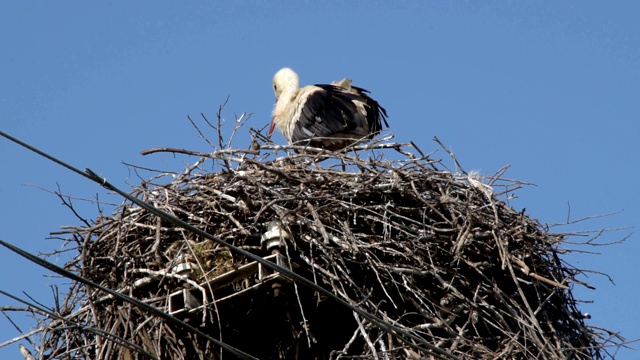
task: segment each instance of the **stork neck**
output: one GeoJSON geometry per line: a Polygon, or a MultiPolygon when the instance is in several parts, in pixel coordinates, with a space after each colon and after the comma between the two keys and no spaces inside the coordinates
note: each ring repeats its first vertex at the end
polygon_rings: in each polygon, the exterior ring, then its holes
{"type": "Polygon", "coordinates": [[[280,95],[276,103],[274,115],[279,115],[285,112],[289,106],[294,100],[297,95],[299,88],[298,90],[297,84],[288,84],[283,90],[280,95]]]}

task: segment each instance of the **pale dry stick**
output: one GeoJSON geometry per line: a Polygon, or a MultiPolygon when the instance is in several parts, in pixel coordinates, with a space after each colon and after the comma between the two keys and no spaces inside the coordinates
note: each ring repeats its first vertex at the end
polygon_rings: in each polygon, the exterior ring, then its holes
{"type": "Polygon", "coordinates": [[[497,171],[490,177],[489,176],[488,185],[492,187],[497,181],[502,180],[502,177],[510,167],[510,165],[504,165],[502,168],[497,171]]]}
{"type": "Polygon", "coordinates": [[[203,164],[205,163],[205,161],[209,159],[209,157],[201,156],[192,164],[185,167],[185,169],[176,176],[175,179],[176,182],[185,182],[185,181],[189,176],[193,176],[193,171],[198,168],[203,164]]]}
{"type": "Polygon", "coordinates": [[[435,306],[432,302],[430,307],[427,303],[423,297],[423,295],[418,293],[416,289],[412,288],[408,283],[407,277],[403,273],[402,275],[403,285],[406,291],[412,294],[415,298],[415,299],[408,296],[405,296],[404,300],[410,302],[415,308],[420,315],[432,322],[433,323],[419,324],[414,326],[415,329],[419,329],[421,330],[433,328],[441,326],[440,322],[443,322],[442,320],[433,316],[436,314],[428,313],[426,309],[435,308],[435,306]]]}
{"type": "Polygon", "coordinates": [[[366,208],[363,209],[370,212],[374,214],[366,217],[371,219],[375,219],[382,222],[386,225],[392,227],[396,227],[399,229],[403,230],[408,234],[413,235],[417,235],[418,233],[416,230],[405,225],[389,219],[386,214],[390,214],[395,217],[399,219],[403,220],[414,225],[421,226],[422,222],[418,221],[396,213],[390,210],[386,206],[385,212],[386,212],[385,216],[381,219],[379,218],[375,218],[375,215],[380,215],[373,211],[366,208]]]}
{"type": "Polygon", "coordinates": [[[25,360],[34,360],[34,359],[31,353],[24,345],[20,344],[19,346],[19,350],[21,354],[25,360]]]}
{"type": "Polygon", "coordinates": [[[205,189],[212,192],[221,198],[226,200],[233,204],[237,204],[238,202],[237,198],[227,194],[222,191],[208,186],[202,185],[196,185],[196,188],[200,188],[205,189]]]}
{"type": "Polygon", "coordinates": [[[378,341],[376,342],[379,344],[380,348],[381,355],[384,360],[391,360],[389,352],[387,349],[383,339],[383,337],[379,337],[378,341]]]}
{"type": "Polygon", "coordinates": [[[339,352],[338,357],[337,355],[336,360],[339,360],[343,355],[347,355],[348,354],[348,350],[357,338],[360,331],[359,327],[357,327],[354,332],[352,336],[347,342],[341,351],[337,351],[333,350],[330,356],[335,352],[339,352]]]}
{"type": "MultiPolygon", "coordinates": [[[[223,104],[218,107],[218,112],[216,113],[217,123],[217,127],[213,129],[215,129],[218,135],[218,141],[220,149],[224,148],[223,144],[224,140],[223,139],[222,126],[224,125],[225,121],[222,116],[222,111],[226,105],[229,99],[229,97],[227,97],[227,98],[223,104]]],[[[202,116],[208,124],[210,122],[208,121],[203,113],[201,113],[202,116]]]]}
{"type": "MultiPolygon", "coordinates": [[[[134,330],[133,332],[136,333],[144,329],[145,326],[149,323],[156,321],[156,319],[152,317],[147,317],[149,318],[145,318],[141,323],[140,322],[134,330]]],[[[170,312],[169,311],[168,305],[169,306],[168,302],[166,302],[165,309],[166,312],[170,312]]],[[[131,310],[131,307],[128,307],[130,313],[131,310]]],[[[163,298],[166,299],[166,296],[163,298]]]]}
{"type": "MultiPolygon", "coordinates": [[[[217,149],[210,153],[180,148],[166,147],[155,147],[141,151],[140,152],[141,155],[149,155],[155,153],[165,152],[182,154],[186,155],[204,157],[202,158],[224,160],[225,158],[224,154],[231,154],[235,155],[240,154],[260,155],[260,151],[248,149],[217,149]]],[[[148,171],[152,171],[161,172],[159,171],[141,167],[137,165],[129,164],[124,163],[126,165],[143,169],[148,171]]],[[[171,173],[169,172],[162,173],[158,176],[164,176],[171,173]]]]}
{"type": "MultiPolygon", "coordinates": [[[[230,98],[229,95],[221,105],[219,105],[218,110],[216,114],[216,118],[217,116],[219,121],[219,126],[222,116],[222,111],[226,106],[230,98]]],[[[219,136],[222,137],[220,126],[217,127],[210,122],[204,115],[203,117],[204,119],[207,124],[218,133],[219,136]]]]}
{"type": "Polygon", "coordinates": [[[416,188],[415,183],[416,182],[412,180],[410,183],[412,189],[417,198],[418,199],[431,210],[438,215],[441,219],[449,221],[443,214],[428,201],[426,200],[421,196],[420,197],[420,193],[416,188]]]}
{"type": "Polygon", "coordinates": [[[203,299],[205,303],[208,303],[208,299],[204,288],[203,288],[196,282],[186,276],[177,274],[163,270],[153,270],[142,268],[137,268],[130,271],[135,274],[135,273],[146,274],[151,275],[151,279],[166,278],[164,277],[171,278],[186,282],[203,293],[203,299]]]}
{"type": "Polygon", "coordinates": [[[141,339],[142,343],[146,345],[146,349],[147,347],[152,353],[154,356],[159,357],[157,350],[159,350],[155,348],[154,344],[149,335],[149,332],[145,329],[142,330],[142,331],[138,333],[141,339]]]}
{"type": "Polygon", "coordinates": [[[305,204],[314,219],[314,223],[315,225],[319,230],[324,240],[324,244],[327,245],[330,243],[329,235],[328,234],[314,207],[313,206],[310,202],[306,201],[305,204]]]}
{"type": "Polygon", "coordinates": [[[157,217],[156,220],[156,225],[155,238],[153,246],[151,248],[151,252],[158,258],[160,258],[159,248],[161,241],[161,225],[162,221],[161,218],[157,217]]]}
{"type": "MultiPolygon", "coordinates": [[[[334,274],[323,268],[318,264],[311,259],[313,258],[300,254],[302,255],[299,255],[304,261],[314,269],[319,271],[330,279],[334,281],[338,282],[340,281],[340,277],[334,274]]],[[[312,240],[307,236],[305,240],[310,241],[312,240]]],[[[317,280],[315,276],[314,277],[314,281],[317,280]]]]}
{"type": "MultiPolygon", "coordinates": [[[[190,115],[187,115],[187,119],[196,130],[198,133],[201,139],[202,139],[206,142],[213,148],[215,149],[216,148],[203,133],[199,128],[195,122],[191,119],[190,115]]],[[[204,117],[204,116],[202,113],[201,115],[204,117]]]]}
{"type": "MultiPolygon", "coordinates": [[[[106,342],[103,347],[100,348],[101,352],[99,352],[97,358],[100,359],[104,359],[112,357],[114,356],[110,356],[110,355],[114,346],[113,342],[106,342]]],[[[117,319],[118,320],[107,322],[112,324],[111,328],[108,330],[110,333],[114,333],[121,324],[120,320],[122,319],[115,314],[111,314],[112,317],[117,319]]]]}
{"type": "MultiPolygon", "coordinates": [[[[540,349],[548,348],[548,343],[538,338],[538,334],[545,334],[540,325],[530,305],[528,300],[523,291],[518,281],[513,268],[511,261],[507,261],[506,263],[510,274],[515,284],[517,290],[528,313],[530,323],[539,331],[531,333],[532,337],[537,339],[542,346],[540,349]]],[[[563,356],[560,354],[553,354],[556,356],[563,356]]]]}
{"type": "Polygon", "coordinates": [[[295,180],[291,176],[282,170],[278,168],[272,166],[266,165],[259,161],[248,158],[234,158],[229,159],[235,162],[246,162],[259,168],[276,174],[282,177],[287,180],[291,181],[295,180]]]}
{"type": "Polygon", "coordinates": [[[11,344],[21,340],[26,339],[30,342],[28,338],[41,332],[45,331],[48,327],[40,327],[26,333],[22,333],[22,334],[9,340],[3,341],[5,342],[0,343],[0,348],[4,347],[11,344]]]}
{"type": "Polygon", "coordinates": [[[6,341],[0,344],[0,349],[15,342],[26,339],[35,349],[36,345],[30,338],[30,337],[47,329],[45,327],[40,327],[27,333],[25,333],[17,327],[11,319],[4,311],[22,311],[26,312],[35,313],[46,316],[46,312],[40,312],[38,309],[27,307],[1,306],[0,310],[2,313],[13,325],[22,335],[16,337],[12,339],[6,341]]]}
{"type": "Polygon", "coordinates": [[[236,117],[234,124],[234,127],[228,140],[226,146],[226,148],[230,149],[234,138],[238,130],[251,118],[252,114],[248,114],[244,112],[239,116],[241,117],[236,117]]]}
{"type": "Polygon", "coordinates": [[[467,175],[467,173],[462,167],[458,161],[454,153],[449,149],[436,137],[432,139],[437,142],[447,153],[452,159],[454,162],[456,166],[463,174],[467,175]]]}
{"type": "MultiPolygon", "coordinates": [[[[293,281],[294,292],[296,295],[296,299],[299,307],[303,322],[302,326],[304,330],[307,339],[307,343],[309,347],[311,347],[312,337],[309,331],[309,323],[306,317],[300,296],[297,283],[293,281]]],[[[292,264],[292,260],[289,251],[289,247],[286,241],[282,243],[284,243],[285,254],[287,255],[288,264],[292,264]]]]}
{"type": "MultiPolygon", "coordinates": [[[[28,307],[24,308],[12,307],[2,307],[1,311],[4,316],[19,333],[24,333],[21,329],[6,312],[9,311],[22,311],[29,312],[34,315],[38,314],[42,316],[46,316],[47,314],[46,312],[40,311],[37,309],[28,307]]],[[[31,346],[35,347],[35,343],[28,337],[27,340],[31,346]]],[[[55,301],[56,305],[59,302],[55,301]]]]}
{"type": "Polygon", "coordinates": [[[460,254],[464,249],[466,244],[469,239],[471,231],[471,226],[472,225],[467,222],[463,225],[462,231],[459,232],[457,238],[454,242],[453,253],[459,256],[460,254]]]}
{"type": "Polygon", "coordinates": [[[523,273],[537,280],[558,288],[567,290],[570,288],[567,286],[546,278],[531,271],[529,267],[521,260],[516,257],[512,254],[510,254],[510,259],[518,265],[523,273]]]}
{"type": "MultiPolygon", "coordinates": [[[[338,259],[334,261],[328,261],[327,264],[338,270],[339,273],[343,274],[344,278],[350,280],[349,271],[344,268],[347,268],[342,259],[338,259]]],[[[309,243],[315,246],[319,251],[327,257],[323,260],[334,258],[327,252],[327,249],[320,244],[315,238],[307,237],[309,243]]],[[[308,260],[311,261],[310,265],[319,270],[322,268],[316,266],[316,262],[312,260],[314,258],[311,253],[308,260]]],[[[340,276],[336,274],[330,278],[335,278],[338,284],[342,284],[340,276]]],[[[354,283],[354,289],[359,289],[359,285],[354,283]]],[[[314,283],[318,283],[317,279],[314,274],[314,283]]],[[[326,274],[331,274],[327,272],[326,274]]]]}
{"type": "Polygon", "coordinates": [[[371,266],[372,271],[373,271],[380,286],[387,298],[393,306],[394,308],[398,309],[398,305],[395,303],[393,299],[387,291],[386,287],[383,283],[377,270],[377,263],[376,261],[372,261],[371,259],[373,255],[367,251],[368,252],[364,252],[364,254],[368,261],[371,266]]]}
{"type": "Polygon", "coordinates": [[[233,222],[236,226],[242,235],[251,235],[251,232],[244,228],[244,227],[230,212],[226,211],[224,213],[229,219],[229,220],[233,222]]]}
{"type": "MultiPolygon", "coordinates": [[[[325,234],[326,234],[328,239],[333,243],[339,246],[344,250],[347,251],[347,250],[351,250],[351,247],[341,238],[326,231],[326,228],[325,230],[325,234]]],[[[324,234],[323,234],[321,229],[315,225],[310,225],[310,229],[316,232],[324,237],[324,234]]]]}
{"type": "Polygon", "coordinates": [[[379,360],[375,346],[372,342],[363,326],[362,321],[358,315],[358,314],[354,312],[353,315],[357,323],[360,334],[369,348],[370,351],[372,356],[374,360],[379,360]]]}
{"type": "MultiPolygon", "coordinates": [[[[98,203],[103,205],[114,206],[118,206],[119,204],[100,201],[94,199],[75,196],[70,195],[66,194],[62,194],[60,186],[57,182],[56,185],[59,190],[53,191],[37,185],[31,184],[24,184],[24,186],[31,187],[35,188],[49,194],[55,195],[59,198],[64,202],[65,198],[69,200],[74,200],[91,203],[98,203]]],[[[78,216],[76,211],[71,208],[70,209],[78,219],[84,222],[87,228],[93,227],[93,225],[86,223],[82,218],[78,216]]],[[[68,208],[67,204],[62,204],[68,208]]],[[[69,202],[69,205],[71,205],[73,203],[69,202]]]]}
{"type": "Polygon", "coordinates": [[[267,144],[261,145],[261,149],[279,152],[295,151],[299,154],[290,154],[293,156],[304,157],[304,151],[320,154],[323,157],[329,158],[344,157],[346,159],[355,160],[354,162],[362,161],[361,159],[351,156],[347,156],[347,153],[352,150],[372,150],[393,149],[405,147],[409,147],[411,143],[375,143],[373,144],[356,146],[347,148],[350,150],[331,151],[321,148],[293,144],[287,145],[267,144]]]}

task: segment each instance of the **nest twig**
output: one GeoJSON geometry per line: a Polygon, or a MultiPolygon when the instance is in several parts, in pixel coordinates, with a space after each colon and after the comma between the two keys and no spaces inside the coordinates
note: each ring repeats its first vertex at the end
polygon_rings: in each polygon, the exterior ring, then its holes
{"type": "MultiPolygon", "coordinates": [[[[557,250],[564,236],[550,233],[534,219],[509,207],[495,192],[504,198],[523,184],[495,177],[488,182],[476,175],[451,172],[413,145],[379,141],[340,152],[314,151],[311,156],[304,147],[272,145],[255,132],[250,149],[234,149],[219,136],[219,148],[210,153],[159,147],[144,153],[175,152],[201,158],[165,184],[154,178],[135,187],[131,194],[234,245],[262,256],[280,259],[294,271],[349,302],[461,359],[599,359],[607,356],[605,346],[618,341],[613,333],[586,325],[571,291],[580,271],[563,264],[557,250]],[[264,234],[276,229],[275,245],[268,245],[264,234]],[[204,167],[211,160],[213,172],[204,167]]],[[[76,245],[77,256],[65,267],[97,283],[139,299],[175,315],[215,337],[257,357],[278,359],[423,358],[426,354],[315,291],[272,274],[216,244],[175,227],[126,202],[110,216],[101,216],[90,225],[69,229],[67,240],[76,245]]],[[[192,334],[185,333],[131,305],[74,283],[58,306],[66,319],[114,334],[127,341],[114,341],[81,327],[69,327],[61,320],[43,321],[38,352],[47,358],[84,359],[143,358],[136,346],[157,357],[170,359],[225,358],[222,350],[192,334]]]]}

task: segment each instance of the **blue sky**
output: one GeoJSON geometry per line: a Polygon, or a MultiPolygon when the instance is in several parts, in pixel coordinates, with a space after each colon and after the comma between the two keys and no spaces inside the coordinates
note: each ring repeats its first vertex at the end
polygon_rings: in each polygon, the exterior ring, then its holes
{"type": "MultiPolygon", "coordinates": [[[[160,145],[204,151],[211,150],[186,120],[186,116],[213,115],[228,96],[225,118],[245,112],[254,114],[248,124],[256,129],[268,124],[274,99],[270,78],[282,66],[292,67],[300,74],[302,83],[326,83],[349,75],[356,85],[367,88],[389,112],[389,122],[397,141],[414,141],[426,152],[440,148],[432,139],[435,135],[454,151],[465,169],[492,174],[508,163],[507,177],[537,184],[520,190],[511,205],[548,225],[621,210],[618,214],[553,229],[564,232],[611,228],[628,228],[604,234],[598,241],[610,243],[631,234],[624,244],[580,248],[600,255],[573,254],[564,258],[576,267],[608,274],[615,281],[593,273],[587,280],[597,290],[575,289],[575,296],[588,302],[580,307],[594,316],[588,323],[621,332],[628,340],[640,338],[637,299],[640,295],[636,263],[640,249],[637,232],[640,216],[640,189],[635,183],[640,176],[640,28],[637,24],[640,2],[543,2],[523,1],[395,2],[369,1],[331,2],[266,2],[258,0],[230,2],[148,2],[0,2],[0,129],[83,169],[89,167],[123,189],[140,181],[123,162],[154,168],[179,170],[194,159],[160,154],[142,157],[139,151],[160,145]]],[[[46,252],[61,248],[61,241],[46,239],[62,225],[79,225],[79,221],[49,192],[59,186],[64,193],[88,200],[95,197],[116,203],[121,201],[91,182],[0,138],[0,238],[34,252],[46,252]]],[[[44,304],[51,304],[51,274],[0,248],[0,258],[6,271],[0,272],[0,288],[19,296],[23,290],[44,304]]],[[[87,219],[97,215],[97,206],[79,199],[73,202],[87,219]]],[[[18,335],[5,318],[0,316],[0,342],[18,335]]],[[[17,357],[16,344],[0,349],[0,358],[17,357]]],[[[34,324],[28,318],[11,314],[24,331],[34,324]]],[[[636,351],[622,350],[617,359],[638,358],[636,351]]],[[[239,134],[235,146],[246,147],[248,134],[239,134]]],[[[13,300],[2,297],[1,305],[13,305],[13,300]]]]}

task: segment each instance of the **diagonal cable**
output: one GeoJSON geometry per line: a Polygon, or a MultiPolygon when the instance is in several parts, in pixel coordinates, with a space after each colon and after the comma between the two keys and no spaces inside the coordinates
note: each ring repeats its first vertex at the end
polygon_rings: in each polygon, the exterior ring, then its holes
{"type": "Polygon", "coordinates": [[[45,313],[49,316],[80,329],[108,339],[114,340],[121,345],[138,352],[152,359],[159,359],[139,346],[115,334],[93,327],[87,326],[59,315],[56,313],[42,306],[36,305],[4,291],[0,289],[0,294],[4,295],[8,297],[24,304],[43,313],[45,313]]]}

